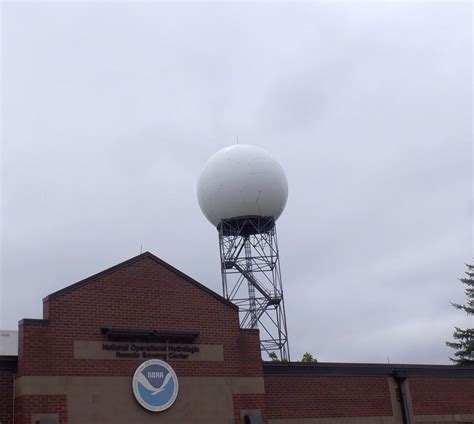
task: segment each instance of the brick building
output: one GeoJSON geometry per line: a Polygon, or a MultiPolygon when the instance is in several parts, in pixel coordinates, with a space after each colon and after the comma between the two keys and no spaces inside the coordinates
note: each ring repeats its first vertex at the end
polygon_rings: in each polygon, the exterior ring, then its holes
{"type": "Polygon", "coordinates": [[[147,252],[52,294],[43,299],[43,319],[23,319],[19,324],[18,355],[0,355],[0,424],[68,423],[73,424],[178,423],[240,423],[247,422],[278,424],[474,423],[474,368],[447,366],[319,363],[315,364],[261,362],[258,330],[240,329],[237,307],[209,289],[147,252]],[[179,385],[179,392],[174,403],[163,412],[150,412],[137,401],[131,384],[138,366],[151,358],[162,359],[174,369],[179,385]]]}

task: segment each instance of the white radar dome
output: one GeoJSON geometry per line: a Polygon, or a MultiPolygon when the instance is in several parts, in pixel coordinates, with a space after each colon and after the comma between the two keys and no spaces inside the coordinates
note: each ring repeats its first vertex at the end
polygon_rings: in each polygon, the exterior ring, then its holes
{"type": "Polygon", "coordinates": [[[215,226],[219,226],[220,220],[248,216],[272,216],[276,220],[284,210],[288,195],[288,184],[283,168],[263,149],[255,146],[239,144],[227,147],[214,154],[207,162],[199,178],[197,190],[199,205],[204,215],[215,226]]]}

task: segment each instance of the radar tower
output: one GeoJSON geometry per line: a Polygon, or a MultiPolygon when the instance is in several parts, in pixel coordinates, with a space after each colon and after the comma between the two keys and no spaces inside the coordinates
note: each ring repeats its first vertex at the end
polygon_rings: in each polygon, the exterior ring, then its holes
{"type": "Polygon", "coordinates": [[[260,330],[261,350],[267,353],[276,352],[280,359],[289,360],[288,336],[275,221],[281,214],[286,203],[288,192],[286,177],[282,168],[266,151],[254,146],[237,144],[221,150],[211,157],[207,163],[198,183],[198,200],[203,213],[218,230],[221,266],[223,296],[239,307],[240,324],[242,328],[260,330]]]}

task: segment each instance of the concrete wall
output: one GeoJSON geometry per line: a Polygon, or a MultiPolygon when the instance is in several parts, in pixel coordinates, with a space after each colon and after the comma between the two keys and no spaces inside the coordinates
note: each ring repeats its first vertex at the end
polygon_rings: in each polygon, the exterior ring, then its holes
{"type": "MultiPolygon", "coordinates": [[[[158,419],[157,414],[148,412],[137,403],[131,391],[131,380],[130,376],[116,377],[67,377],[23,376],[16,380],[15,397],[20,400],[17,417],[20,422],[27,422],[29,417],[21,415],[20,409],[26,412],[33,407],[37,407],[36,414],[63,411],[60,415],[60,421],[71,424],[104,424],[153,423],[158,419]],[[30,401],[36,399],[37,405],[32,405],[30,401]]],[[[264,393],[264,385],[263,378],[245,377],[179,377],[179,395],[173,407],[159,414],[160,423],[229,423],[234,423],[234,396],[258,396],[264,393]]]]}
{"type": "Polygon", "coordinates": [[[0,356],[7,355],[18,355],[18,330],[0,330],[0,356]]]}

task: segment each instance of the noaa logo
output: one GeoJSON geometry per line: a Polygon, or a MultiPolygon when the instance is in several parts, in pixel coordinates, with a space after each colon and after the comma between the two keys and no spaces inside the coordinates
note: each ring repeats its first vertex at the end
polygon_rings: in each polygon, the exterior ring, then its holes
{"type": "Polygon", "coordinates": [[[167,410],[174,402],[178,393],[178,379],[173,369],[166,362],[156,359],[152,359],[141,364],[136,370],[133,377],[132,385],[134,394],[138,402],[145,408],[150,411],[157,412],[167,410]]]}

